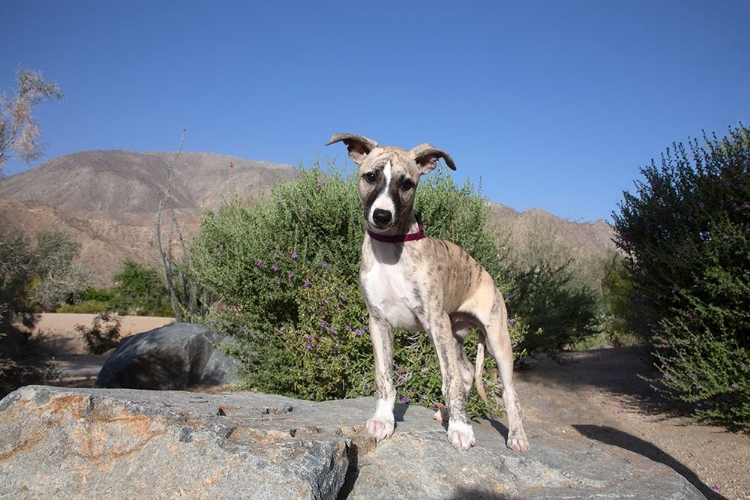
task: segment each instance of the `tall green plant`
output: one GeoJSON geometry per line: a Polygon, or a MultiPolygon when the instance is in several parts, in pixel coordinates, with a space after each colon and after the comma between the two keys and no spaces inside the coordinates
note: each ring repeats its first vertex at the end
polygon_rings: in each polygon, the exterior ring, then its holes
{"type": "Polygon", "coordinates": [[[636,193],[625,192],[619,213],[613,214],[618,246],[626,253],[625,266],[632,285],[632,305],[639,313],[640,329],[650,340],[662,377],[655,381],[655,387],[682,401],[692,403],[697,415],[737,426],[750,427],[750,261],[750,130],[742,126],[731,130],[724,139],[704,136],[703,141],[691,140],[687,146],[676,144],[664,153],[659,166],[654,162],[641,170],[644,180],[636,182],[636,193]]]}

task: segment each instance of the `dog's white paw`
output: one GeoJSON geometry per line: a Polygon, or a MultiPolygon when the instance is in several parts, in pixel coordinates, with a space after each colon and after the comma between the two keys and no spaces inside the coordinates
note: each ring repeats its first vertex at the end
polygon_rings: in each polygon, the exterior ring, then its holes
{"type": "Polygon", "coordinates": [[[529,450],[530,446],[527,438],[524,434],[518,435],[514,435],[511,433],[508,438],[506,445],[511,450],[518,452],[525,452],[529,450]]]}
{"type": "Polygon", "coordinates": [[[450,422],[448,429],[448,440],[456,449],[463,450],[467,450],[476,444],[476,441],[473,430],[470,424],[455,422],[450,422]]]}
{"type": "Polygon", "coordinates": [[[377,417],[377,416],[367,421],[366,428],[368,434],[374,438],[378,442],[389,437],[393,434],[395,427],[394,420],[383,417],[377,417]]]}

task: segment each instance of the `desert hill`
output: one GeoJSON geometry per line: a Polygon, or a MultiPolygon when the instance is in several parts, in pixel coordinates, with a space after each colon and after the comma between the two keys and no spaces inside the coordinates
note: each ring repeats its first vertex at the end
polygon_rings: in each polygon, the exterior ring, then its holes
{"type": "MultiPolygon", "coordinates": [[[[154,223],[166,184],[168,168],[174,158],[174,152],[143,152],[115,151],[86,151],[54,158],[28,171],[0,180],[0,232],[21,231],[31,237],[39,231],[57,228],[65,229],[80,246],[82,264],[98,274],[100,286],[108,286],[124,259],[129,258],[146,265],[156,265],[157,254],[154,244],[154,223]]],[[[198,227],[200,211],[203,207],[213,209],[234,193],[244,198],[267,196],[273,185],[293,179],[298,172],[290,166],[268,163],[209,153],[182,153],[174,167],[172,191],[174,205],[180,222],[188,232],[198,227]]],[[[491,217],[500,230],[512,232],[514,242],[524,246],[540,227],[556,241],[570,248],[573,253],[587,256],[613,249],[611,228],[605,222],[585,223],[569,222],[541,210],[531,210],[520,213],[501,204],[491,204],[491,217]]]]}
{"type": "MultiPolygon", "coordinates": [[[[139,214],[156,214],[166,186],[168,167],[175,157],[173,152],[153,152],[141,153],[115,150],[111,151],[87,151],[54,158],[33,169],[0,181],[0,200],[29,200],[42,201],[62,211],[100,218],[120,219],[139,214]]],[[[249,195],[262,196],[279,180],[285,181],[295,177],[295,169],[290,166],[259,162],[215,154],[187,152],[180,155],[174,169],[172,195],[176,209],[195,210],[205,207],[215,208],[223,198],[235,192],[244,197],[249,195]]]]}

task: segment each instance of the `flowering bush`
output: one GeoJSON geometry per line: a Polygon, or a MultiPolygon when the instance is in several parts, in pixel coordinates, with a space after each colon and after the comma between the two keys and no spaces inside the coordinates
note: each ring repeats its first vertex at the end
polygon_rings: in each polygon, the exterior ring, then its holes
{"type": "MultiPolygon", "coordinates": [[[[202,285],[215,293],[223,305],[212,309],[205,319],[208,326],[234,339],[220,345],[241,363],[245,388],[315,400],[372,395],[374,391],[371,345],[367,331],[367,312],[359,287],[359,264],[365,227],[354,175],[347,178],[335,170],[324,174],[319,168],[301,171],[297,180],[274,189],[268,202],[248,205],[234,198],[214,212],[206,212],[190,250],[196,274],[202,285]]],[[[498,247],[491,232],[487,230],[487,206],[468,182],[460,189],[441,171],[423,180],[417,199],[429,235],[453,240],[471,253],[501,285],[509,272],[503,259],[504,250],[498,247]]],[[[394,376],[399,400],[427,405],[440,401],[441,378],[437,358],[427,335],[395,331],[394,376]]],[[[488,394],[498,385],[492,360],[486,362],[488,394]]],[[[484,407],[472,399],[473,414],[495,414],[498,406],[484,407]]],[[[518,321],[512,328],[515,343],[521,341],[526,328],[518,321]]],[[[473,360],[476,346],[467,341],[467,352],[473,360]]]]}
{"type": "Polygon", "coordinates": [[[636,183],[637,193],[626,193],[618,214],[613,214],[617,245],[626,253],[625,265],[627,277],[631,283],[631,300],[641,325],[635,325],[651,343],[661,377],[654,381],[655,389],[692,405],[698,417],[711,419],[733,426],[750,427],[750,302],[750,142],[750,130],[740,126],[722,140],[705,137],[703,142],[691,141],[689,151],[680,143],[663,155],[660,169],[653,163],[641,171],[646,181],[636,183]]]}

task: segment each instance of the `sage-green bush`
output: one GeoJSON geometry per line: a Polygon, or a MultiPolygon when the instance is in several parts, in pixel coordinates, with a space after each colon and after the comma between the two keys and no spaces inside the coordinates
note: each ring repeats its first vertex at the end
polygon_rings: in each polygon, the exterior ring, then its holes
{"type": "Polygon", "coordinates": [[[631,288],[631,305],[636,313],[632,327],[650,341],[661,377],[653,381],[656,389],[693,406],[696,415],[736,427],[750,427],[750,129],[742,126],[731,130],[725,138],[704,137],[702,141],[691,141],[687,146],[676,144],[662,155],[661,166],[654,162],[641,170],[645,181],[636,183],[636,193],[626,193],[618,213],[613,214],[618,246],[626,253],[624,265],[631,288]]]}
{"type": "MultiPolygon", "coordinates": [[[[221,345],[241,363],[246,388],[317,400],[373,394],[371,346],[367,332],[367,313],[359,287],[358,273],[364,229],[363,211],[357,193],[355,175],[345,176],[334,168],[325,173],[315,168],[301,171],[298,180],[275,188],[268,203],[245,204],[236,198],[225,203],[215,212],[206,212],[190,250],[195,273],[202,285],[216,294],[223,304],[211,311],[205,320],[208,326],[234,339],[221,345]]],[[[415,209],[422,214],[427,235],[452,240],[472,254],[491,274],[504,291],[504,280],[509,274],[505,248],[499,247],[487,225],[487,203],[469,182],[458,188],[441,168],[421,181],[415,209]]],[[[430,406],[440,400],[441,380],[437,358],[427,335],[396,331],[395,335],[394,376],[399,399],[430,406]]],[[[482,408],[474,395],[469,409],[475,414],[494,415],[498,407],[482,408]]],[[[488,394],[497,386],[491,360],[486,364],[488,394]]],[[[514,343],[521,342],[526,328],[517,320],[512,327],[514,343]]],[[[467,352],[473,357],[473,340],[467,343],[467,352]]]]}

